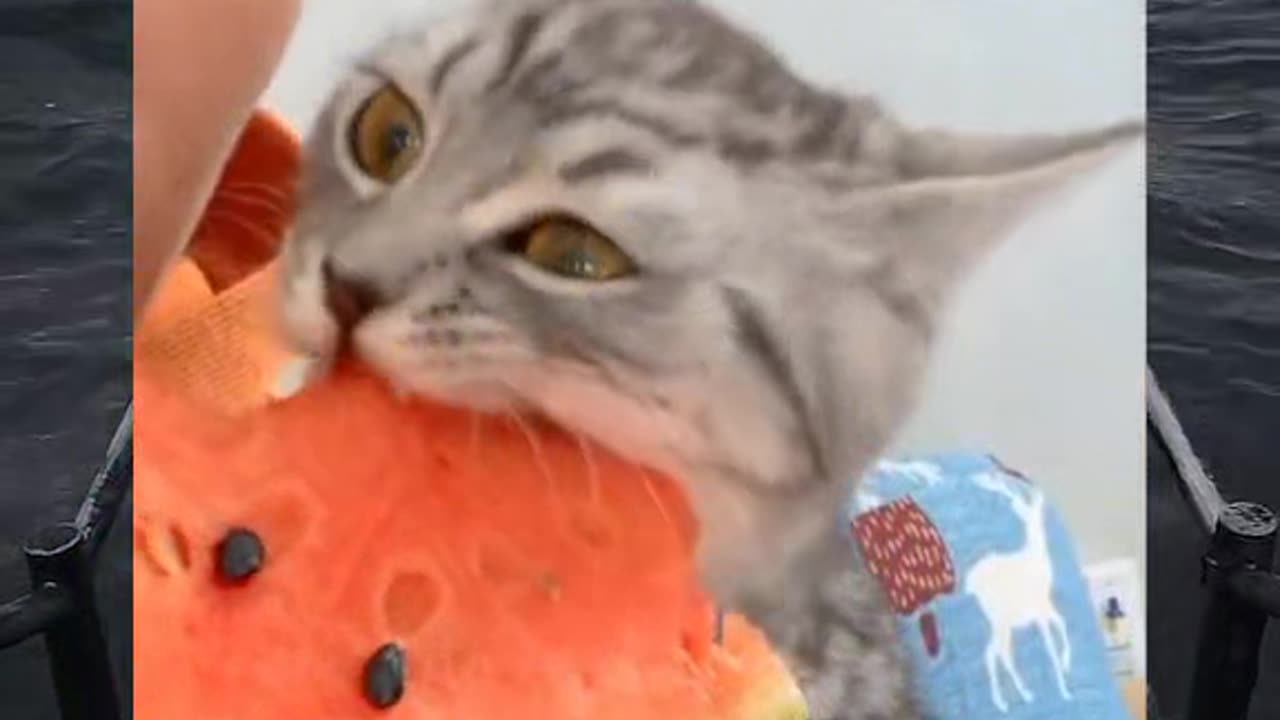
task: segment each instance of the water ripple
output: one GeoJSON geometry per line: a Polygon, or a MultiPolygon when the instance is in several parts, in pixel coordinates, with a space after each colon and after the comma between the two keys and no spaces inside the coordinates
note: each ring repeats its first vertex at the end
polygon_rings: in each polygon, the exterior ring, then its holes
{"type": "MultiPolygon", "coordinates": [[[[1280,439],[1280,5],[1273,0],[1153,0],[1149,4],[1148,118],[1151,124],[1149,178],[1148,358],[1173,398],[1190,437],[1229,497],[1254,499],[1280,508],[1280,454],[1274,450],[1280,439]]],[[[1198,557],[1204,541],[1175,488],[1172,469],[1154,443],[1148,456],[1149,608],[1149,675],[1165,719],[1182,717],[1195,649],[1195,634],[1185,630],[1198,624],[1198,557]]],[[[1262,680],[1255,694],[1251,720],[1280,717],[1280,683],[1262,680]]],[[[1280,637],[1273,633],[1266,642],[1264,674],[1280,668],[1280,637]]]]}

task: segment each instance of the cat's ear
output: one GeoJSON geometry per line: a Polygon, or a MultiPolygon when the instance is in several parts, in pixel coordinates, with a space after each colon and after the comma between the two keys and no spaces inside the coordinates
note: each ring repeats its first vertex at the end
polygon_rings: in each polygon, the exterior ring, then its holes
{"type": "Polygon", "coordinates": [[[871,233],[885,243],[886,259],[894,269],[899,290],[927,298],[945,294],[1010,231],[1042,205],[1122,151],[1131,148],[1144,131],[1141,122],[1129,122],[1078,133],[1055,135],[996,136],[968,135],[936,131],[899,131],[893,143],[893,164],[898,170],[897,182],[853,196],[855,216],[871,224],[871,233]]]}
{"type": "Polygon", "coordinates": [[[933,316],[942,296],[1008,232],[1040,204],[1132,144],[1143,132],[1140,124],[1127,124],[1067,136],[975,137],[933,132],[901,135],[898,150],[899,181],[854,194],[850,201],[857,206],[849,217],[874,243],[883,243],[883,261],[868,280],[842,297],[800,286],[790,301],[753,304],[741,293],[732,304],[740,327],[756,329],[749,334],[780,377],[786,377],[792,401],[812,443],[810,450],[819,473],[830,479],[846,479],[863,469],[886,446],[910,410],[920,374],[925,366],[933,316]]]}

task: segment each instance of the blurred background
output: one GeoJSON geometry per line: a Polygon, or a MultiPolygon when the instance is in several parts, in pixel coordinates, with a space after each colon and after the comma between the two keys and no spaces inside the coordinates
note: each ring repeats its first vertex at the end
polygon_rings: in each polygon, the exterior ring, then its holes
{"type": "MultiPolygon", "coordinates": [[[[132,3],[128,0],[0,0],[0,559],[0,604],[30,590],[20,545],[34,530],[73,518],[128,401],[131,384],[131,59],[132,3]]],[[[133,684],[127,661],[131,639],[130,508],[126,506],[107,545],[97,580],[122,694],[127,702],[133,684]]],[[[57,716],[42,640],[34,639],[0,653],[0,718],[7,720],[54,720],[57,716]]]]}
{"type": "MultiPolygon", "coordinates": [[[[1280,39],[1280,6],[1272,0],[1151,0],[1149,24],[1149,109],[1152,159],[1149,178],[1148,358],[1170,398],[1194,447],[1227,500],[1249,500],[1280,508],[1280,286],[1280,39]]],[[[1199,593],[1199,557],[1206,543],[1160,444],[1153,437],[1148,455],[1149,609],[1150,674],[1161,720],[1184,719],[1203,594],[1199,593]]],[[[1265,642],[1261,672],[1250,713],[1251,720],[1280,718],[1280,636],[1274,625],[1265,642]]]]}

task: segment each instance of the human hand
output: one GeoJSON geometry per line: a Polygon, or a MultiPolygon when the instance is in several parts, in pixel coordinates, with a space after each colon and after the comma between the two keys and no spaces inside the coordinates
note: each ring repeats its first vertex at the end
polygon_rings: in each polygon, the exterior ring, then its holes
{"type": "Polygon", "coordinates": [[[179,255],[193,231],[239,133],[276,69],[300,10],[301,0],[135,0],[134,29],[134,205],[134,315],[141,314],[160,276],[179,255]]]}

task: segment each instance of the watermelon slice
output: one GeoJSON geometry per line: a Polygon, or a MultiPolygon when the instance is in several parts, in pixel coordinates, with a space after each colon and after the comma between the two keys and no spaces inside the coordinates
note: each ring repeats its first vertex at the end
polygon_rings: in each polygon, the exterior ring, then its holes
{"type": "MultiPolygon", "coordinates": [[[[797,688],[759,633],[738,617],[728,618],[722,643],[713,642],[713,608],[696,584],[692,560],[695,523],[675,483],[534,420],[486,416],[399,398],[355,364],[288,399],[268,402],[266,387],[281,361],[257,319],[236,325],[229,317],[258,317],[246,288],[260,287],[262,271],[244,266],[260,249],[220,260],[208,225],[199,249],[202,274],[180,265],[140,332],[135,373],[135,716],[143,720],[242,720],[394,718],[404,720],[786,720],[805,716],[797,688]]],[[[250,132],[280,132],[278,124],[255,122],[250,132]]]]}
{"type": "Polygon", "coordinates": [[[690,557],[692,522],[672,483],[546,427],[397,400],[376,380],[349,369],[296,397],[234,421],[207,414],[141,377],[136,380],[135,647],[137,717],[262,720],[283,718],[448,718],[735,719],[800,717],[804,708],[789,678],[756,631],[731,617],[723,645],[714,644],[712,608],[696,588],[690,557]]]}

